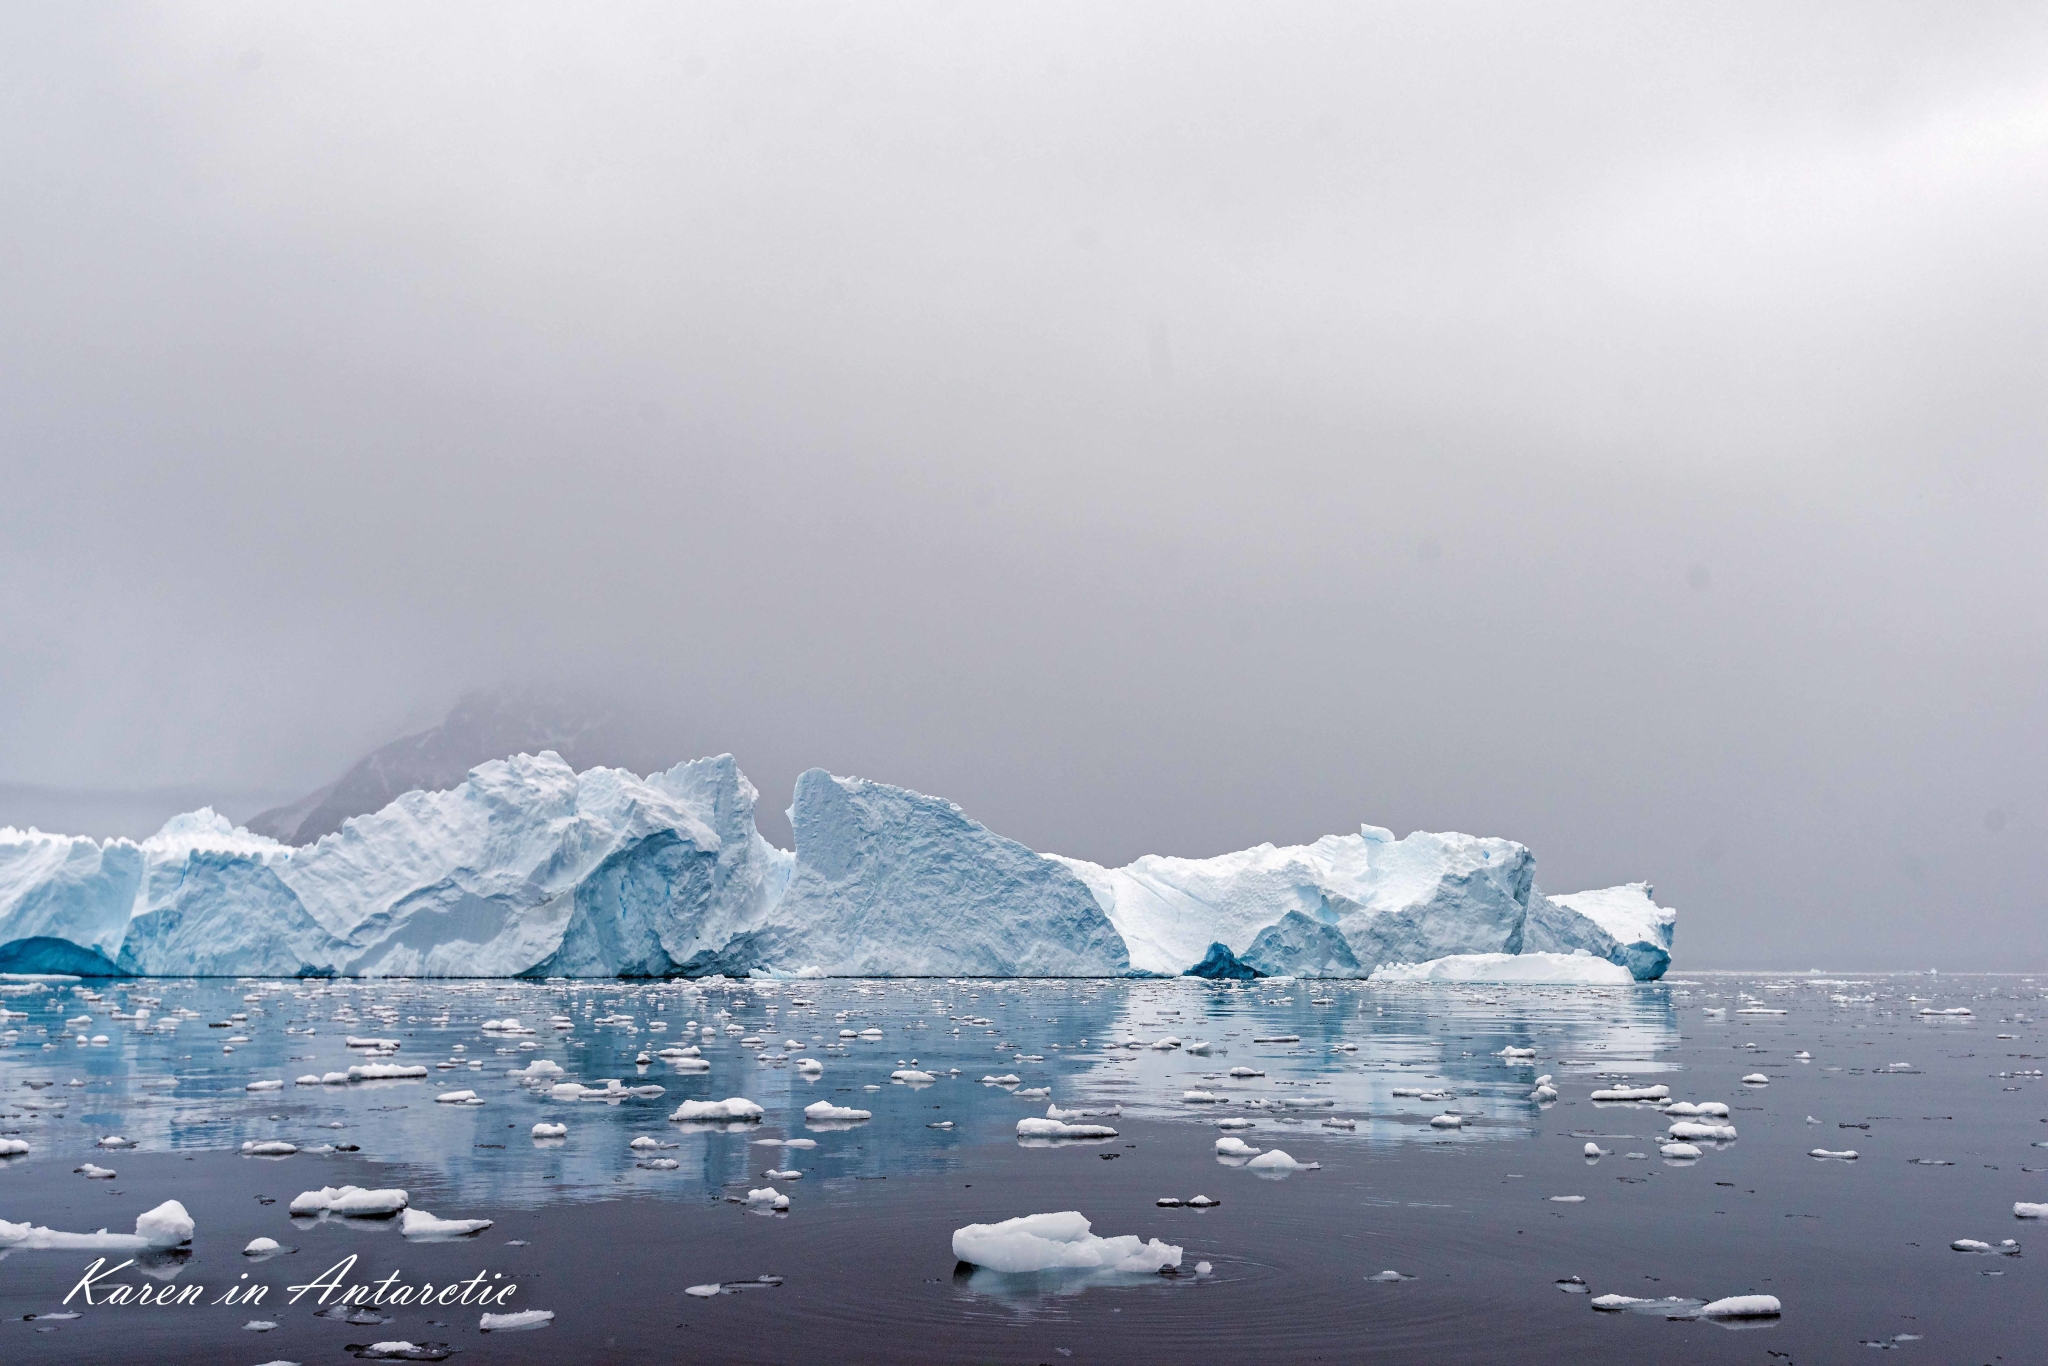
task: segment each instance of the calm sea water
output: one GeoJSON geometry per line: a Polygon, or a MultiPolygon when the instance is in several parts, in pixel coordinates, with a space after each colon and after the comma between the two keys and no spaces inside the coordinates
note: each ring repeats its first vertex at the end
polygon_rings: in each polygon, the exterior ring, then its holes
{"type": "Polygon", "coordinates": [[[356,1344],[445,1343],[460,1361],[1109,1361],[1834,1362],[1889,1349],[1930,1363],[2042,1361],[2048,1299],[2019,1201],[2048,1202],[2046,978],[1710,975],[1629,989],[1406,987],[1324,982],[303,983],[252,982],[1,983],[0,1130],[32,1150],[0,1163],[0,1220],[125,1233],[141,1210],[176,1197],[199,1226],[189,1254],[144,1260],[115,1279],[208,1287],[199,1307],[63,1306],[93,1253],[15,1250],[0,1260],[0,1361],[342,1363],[356,1344]],[[1104,1235],[1155,1236],[1185,1249],[1183,1275],[1103,1281],[1001,1277],[955,1265],[949,1238],[960,1225],[1072,1208],[1104,1235]],[[475,1310],[387,1308],[380,1323],[349,1323],[285,1294],[352,1253],[354,1280],[518,1282],[510,1308],[555,1310],[547,1328],[484,1335],[475,1310]],[[405,1188],[417,1209],[496,1223],[459,1242],[409,1242],[391,1221],[290,1218],[294,1194],[338,1184],[405,1188]],[[1595,1088],[1661,1084],[1678,1100],[1726,1102],[1740,1136],[1684,1163],[1659,1155],[1669,1118],[1648,1104],[1592,1102],[1595,1088]],[[1597,1294],[1708,1300],[1752,1291],[1780,1297],[1783,1316],[1751,1327],[1591,1309],[1597,1294]],[[1115,1140],[1027,1146],[1014,1126],[1046,1111],[1040,1087],[1062,1108],[1117,1109],[1115,1140]],[[302,1086],[293,1080],[370,1060],[349,1037],[397,1040],[386,1060],[429,1067],[427,1079],[302,1086]],[[1217,1158],[1223,1118],[1251,1119],[1241,1138],[1321,1167],[1274,1177],[1217,1158]],[[661,1086],[660,1097],[567,1100],[506,1075],[539,1059],[584,1085],[661,1086]],[[733,1096],[764,1106],[761,1123],[703,1128],[668,1121],[679,1101],[733,1096]],[[807,1125],[802,1108],[820,1099],[873,1112],[865,1124],[807,1125]],[[792,1202],[780,1215],[733,1201],[771,1183],[792,1202]],[[229,1285],[272,1285],[256,1307],[211,1304],[229,1285]],[[702,1298],[685,1287],[765,1277],[781,1283],[702,1298]],[[2020,1255],[1952,1251],[1961,1238],[2019,1241],[2020,1255]],[[709,1072],[680,1072],[659,1049],[699,1047],[709,1072]],[[290,1158],[241,1156],[244,1141],[297,1143],[290,1158]],[[913,1065],[939,1078],[927,1087],[891,1083],[890,1072],[913,1065]],[[290,1250],[260,1262],[241,1254],[260,1235],[290,1250]],[[533,1140],[537,1122],[567,1124],[566,1139],[533,1140]],[[529,1035],[480,1028],[513,1015],[529,1035]],[[1215,1208],[1158,1207],[1202,1194],[1215,1208]],[[1530,1098],[1545,1073],[1561,1098],[1530,1098]],[[462,1089],[482,1105],[437,1104],[462,1089]]]}

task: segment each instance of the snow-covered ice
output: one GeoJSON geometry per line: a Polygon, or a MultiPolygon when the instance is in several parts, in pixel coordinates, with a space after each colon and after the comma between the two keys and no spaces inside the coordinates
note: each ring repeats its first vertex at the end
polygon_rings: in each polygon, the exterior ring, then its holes
{"type": "Polygon", "coordinates": [[[1074,1210],[1025,1216],[991,1224],[970,1224],[954,1231],[951,1248],[956,1260],[998,1272],[1016,1274],[1056,1271],[1089,1271],[1123,1273],[1151,1273],[1181,1264],[1182,1249],[1154,1239],[1142,1242],[1135,1234],[1104,1238],[1091,1233],[1090,1221],[1074,1210]]]}
{"type": "Polygon", "coordinates": [[[1385,962],[1372,970],[1371,979],[1377,983],[1459,983],[1629,985],[1637,980],[1626,967],[1586,954],[1534,953],[1508,953],[1494,952],[1442,956],[1418,962],[1385,962]]]}
{"type": "Polygon", "coordinates": [[[406,1208],[409,1202],[408,1192],[402,1189],[369,1189],[347,1185],[303,1192],[291,1201],[288,1211],[294,1215],[312,1215],[324,1213],[355,1217],[379,1217],[393,1215],[406,1208]]]}
{"type": "Polygon", "coordinates": [[[402,1212],[400,1228],[402,1236],[411,1239],[430,1240],[459,1238],[490,1228],[494,1221],[487,1219],[443,1219],[421,1210],[408,1207],[402,1212]]]}
{"type": "Polygon", "coordinates": [[[483,1313],[478,1324],[481,1332],[529,1330],[546,1326],[556,1317],[554,1311],[542,1310],[526,1310],[503,1314],[483,1313]]]}
{"type": "MultiPolygon", "coordinates": [[[[513,977],[921,975],[1114,976],[1131,973],[1362,978],[1375,968],[1383,979],[1601,982],[1658,977],[1668,961],[1674,913],[1653,903],[1647,883],[1548,898],[1534,885],[1534,856],[1512,840],[1367,827],[1302,846],[1262,846],[1201,860],[1148,856],[1116,870],[1025,849],[938,797],[813,769],[799,778],[790,812],[795,852],[777,850],[755,827],[756,791],[728,754],[643,776],[607,767],[577,772],[550,750],[480,764],[450,790],[409,792],[299,848],[238,828],[210,808],[179,815],[142,842],[0,829],[0,969],[153,975],[513,977]]],[[[535,1030],[514,1015],[482,1023],[490,1038],[514,1039],[535,1030]]],[[[396,1041],[363,1035],[350,1046],[387,1053],[396,1041]]]]}
{"type": "Polygon", "coordinates": [[[0,1249],[106,1251],[113,1252],[176,1248],[191,1242],[195,1232],[194,1222],[181,1203],[170,1199],[138,1216],[133,1234],[92,1233],[84,1234],[64,1232],[30,1224],[0,1221],[0,1249]]]}

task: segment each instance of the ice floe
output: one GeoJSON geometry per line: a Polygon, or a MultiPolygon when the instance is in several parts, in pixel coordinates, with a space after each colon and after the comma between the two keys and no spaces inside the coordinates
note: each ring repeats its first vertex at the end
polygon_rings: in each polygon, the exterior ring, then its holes
{"type": "Polygon", "coordinates": [[[176,1248],[189,1243],[195,1234],[194,1222],[179,1200],[168,1200],[136,1217],[134,1234],[111,1234],[103,1231],[87,1234],[63,1232],[27,1223],[11,1223],[0,1219],[0,1249],[130,1251],[176,1248]]]}
{"type": "Polygon", "coordinates": [[[555,1316],[554,1311],[542,1310],[527,1310],[504,1314],[484,1313],[480,1316],[479,1330],[483,1332],[530,1330],[550,1325],[555,1316]]]}
{"type": "Polygon", "coordinates": [[[408,1239],[433,1240],[452,1239],[470,1235],[491,1227],[494,1221],[487,1219],[443,1219],[416,1208],[407,1207],[401,1215],[400,1233],[408,1239]]]}
{"type": "Polygon", "coordinates": [[[1050,1118],[1025,1118],[1017,1122],[1016,1133],[1021,1138],[1058,1139],[1097,1139],[1118,1137],[1118,1131],[1111,1127],[1093,1124],[1073,1124],[1050,1118]]]}
{"type": "Polygon", "coordinates": [[[686,1100],[668,1117],[673,1121],[682,1122],[705,1121],[731,1121],[748,1122],[761,1120],[765,1112],[762,1106],[744,1098],[734,1097],[719,1101],[686,1100]]]}
{"type": "Polygon", "coordinates": [[[388,1217],[406,1208],[409,1202],[409,1193],[402,1189],[369,1189],[346,1185],[303,1192],[291,1201],[288,1211],[294,1215],[312,1215],[326,1213],[350,1217],[388,1217]]]}
{"type": "Polygon", "coordinates": [[[850,1122],[870,1120],[873,1114],[868,1110],[842,1106],[826,1101],[819,1101],[805,1107],[804,1114],[807,1122],[813,1123],[828,1122],[850,1122]]]}
{"type": "Polygon", "coordinates": [[[1025,1216],[991,1224],[970,1224],[953,1232],[952,1251],[957,1260],[998,1272],[1016,1274],[1073,1270],[1141,1274],[1181,1265],[1182,1249],[1154,1239],[1145,1241],[1132,1234],[1106,1238],[1092,1234],[1090,1221],[1076,1211],[1068,1211],[1025,1216]]]}

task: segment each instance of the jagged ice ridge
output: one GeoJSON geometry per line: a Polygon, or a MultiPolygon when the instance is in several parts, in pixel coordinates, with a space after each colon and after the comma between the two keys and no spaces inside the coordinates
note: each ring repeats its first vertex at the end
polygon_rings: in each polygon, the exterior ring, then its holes
{"type": "MultiPolygon", "coordinates": [[[[578,773],[552,751],[484,763],[448,791],[412,791],[307,846],[294,847],[235,826],[209,808],[179,816],[143,842],[0,829],[0,971],[179,976],[637,977],[714,975],[1366,977],[1379,967],[1477,955],[1572,954],[1622,966],[1635,981],[1657,978],[1668,965],[1676,918],[1643,883],[1549,898],[1537,888],[1532,853],[1513,841],[1421,832],[1399,839],[1377,826],[1291,848],[1268,845],[1203,860],[1147,856],[1119,869],[1035,852],[976,823],[952,803],[889,785],[808,770],[790,806],[795,852],[772,846],[755,827],[756,790],[729,754],[643,776],[603,766],[578,773]]],[[[1418,980],[1486,980],[1491,959],[1418,980]]]]}

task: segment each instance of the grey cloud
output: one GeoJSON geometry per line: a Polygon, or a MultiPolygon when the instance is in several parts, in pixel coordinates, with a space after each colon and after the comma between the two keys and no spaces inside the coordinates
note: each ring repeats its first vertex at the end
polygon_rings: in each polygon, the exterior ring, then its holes
{"type": "Polygon", "coordinates": [[[0,584],[0,822],[54,810],[47,792],[217,792],[246,810],[313,788],[479,683],[523,679],[633,698],[647,764],[731,749],[777,807],[810,763],[939,792],[1027,843],[1107,861],[1309,838],[1361,822],[1506,834],[1531,844],[1552,890],[1647,877],[1683,912],[1680,963],[2042,965],[2039,892],[2008,867],[2048,823],[2044,362],[2048,22],[2029,7],[1486,7],[506,6],[19,8],[0,18],[0,584]]]}

